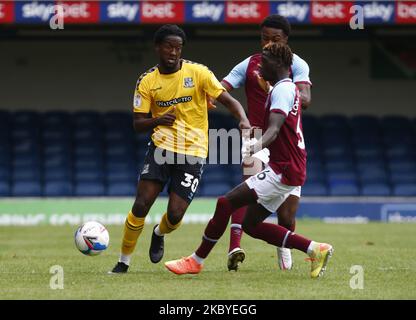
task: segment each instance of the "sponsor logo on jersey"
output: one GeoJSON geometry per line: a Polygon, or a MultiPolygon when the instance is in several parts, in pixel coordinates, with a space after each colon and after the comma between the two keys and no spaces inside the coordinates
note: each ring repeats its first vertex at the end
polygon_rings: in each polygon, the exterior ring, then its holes
{"type": "Polygon", "coordinates": [[[184,78],[184,88],[190,88],[194,87],[194,85],[193,78],[191,77],[186,77],[188,78],[184,78]]]}
{"type": "Polygon", "coordinates": [[[105,22],[139,22],[139,2],[133,2],[129,1],[127,2],[119,1],[114,2],[101,2],[101,20],[105,22]]]}
{"type": "Polygon", "coordinates": [[[393,22],[394,15],[395,3],[391,1],[391,2],[366,1],[367,2],[361,2],[357,4],[362,6],[364,15],[365,23],[389,23],[393,22]]]}
{"type": "Polygon", "coordinates": [[[199,2],[189,1],[185,3],[186,14],[186,18],[185,16],[186,21],[193,22],[224,22],[225,6],[225,2],[221,1],[205,1],[199,2]]]}
{"type": "Polygon", "coordinates": [[[151,23],[155,22],[160,23],[180,23],[184,22],[184,3],[177,1],[143,1],[141,4],[141,21],[145,23],[151,23]]]}
{"type": "Polygon", "coordinates": [[[276,13],[285,17],[290,21],[288,22],[297,23],[305,23],[309,22],[310,2],[306,1],[298,2],[288,1],[284,2],[271,3],[272,7],[271,12],[276,13]]]}
{"type": "Polygon", "coordinates": [[[397,5],[396,10],[396,22],[399,23],[416,23],[416,1],[406,2],[408,1],[398,1],[396,5],[397,5]]]}
{"type": "Polygon", "coordinates": [[[175,98],[171,100],[167,101],[156,101],[156,104],[160,107],[170,107],[170,106],[182,103],[184,103],[192,101],[192,97],[190,96],[185,96],[183,97],[175,98]]]}
{"type": "Polygon", "coordinates": [[[348,23],[352,15],[350,12],[350,8],[353,4],[353,2],[345,1],[346,2],[336,1],[313,1],[311,9],[311,19],[312,23],[334,24],[341,23],[348,23]]]}
{"type": "Polygon", "coordinates": [[[269,2],[261,2],[239,1],[226,1],[226,12],[225,21],[228,23],[257,23],[262,21],[269,13],[269,2]]]}

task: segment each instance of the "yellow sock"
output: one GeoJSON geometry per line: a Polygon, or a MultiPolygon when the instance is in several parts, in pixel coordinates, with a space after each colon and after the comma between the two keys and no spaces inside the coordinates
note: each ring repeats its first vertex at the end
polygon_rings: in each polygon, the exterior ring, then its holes
{"type": "Polygon", "coordinates": [[[167,214],[168,213],[165,213],[162,218],[159,224],[159,227],[160,233],[165,234],[171,233],[173,231],[180,227],[182,221],[179,222],[175,225],[171,224],[168,219],[167,214]]]}
{"type": "Polygon", "coordinates": [[[145,218],[139,218],[133,215],[132,211],[130,211],[127,217],[125,222],[123,238],[121,251],[123,255],[127,256],[132,254],[136,245],[137,240],[141,233],[144,225],[145,218]]]}

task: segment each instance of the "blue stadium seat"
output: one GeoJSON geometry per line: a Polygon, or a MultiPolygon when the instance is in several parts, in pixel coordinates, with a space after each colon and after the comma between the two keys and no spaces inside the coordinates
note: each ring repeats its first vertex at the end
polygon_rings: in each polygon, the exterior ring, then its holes
{"type": "Polygon", "coordinates": [[[307,180],[306,184],[302,187],[302,196],[324,196],[328,195],[328,189],[325,183],[321,182],[312,182],[314,181],[307,180]]]}
{"type": "Polygon", "coordinates": [[[126,196],[131,197],[135,195],[136,191],[136,183],[120,182],[118,183],[110,183],[108,186],[107,191],[107,195],[110,196],[126,196]]]}
{"type": "Polygon", "coordinates": [[[404,116],[396,115],[387,115],[382,117],[381,121],[381,125],[383,128],[385,130],[389,128],[400,128],[400,129],[404,128],[408,128],[412,126],[411,123],[410,119],[404,116]]]}
{"type": "Polygon", "coordinates": [[[56,153],[58,154],[46,155],[43,161],[44,168],[51,168],[59,166],[60,167],[68,167],[68,168],[72,166],[72,162],[69,154],[67,153],[56,153]]]}
{"type": "Polygon", "coordinates": [[[331,196],[357,196],[360,194],[358,185],[355,183],[351,182],[337,183],[339,182],[335,183],[330,184],[329,192],[331,196]]]}
{"type": "Polygon", "coordinates": [[[302,123],[304,128],[310,127],[310,128],[314,129],[319,130],[320,124],[320,120],[316,116],[309,114],[306,114],[302,115],[302,123]]]}
{"type": "Polygon", "coordinates": [[[376,175],[381,172],[385,173],[386,172],[386,166],[383,160],[380,161],[382,162],[373,161],[375,162],[363,162],[357,163],[357,167],[356,165],[357,171],[360,174],[366,172],[369,174],[373,173],[372,174],[376,175]]]}
{"type": "Polygon", "coordinates": [[[76,183],[75,186],[74,195],[79,196],[104,196],[106,195],[104,183],[94,182],[79,182],[81,183],[76,183]]]}
{"type": "Polygon", "coordinates": [[[10,179],[11,175],[11,170],[9,165],[0,165],[0,181],[8,181],[10,179]]]}
{"type": "Polygon", "coordinates": [[[380,134],[370,134],[366,135],[355,133],[353,133],[351,137],[352,138],[352,142],[356,148],[366,148],[370,149],[374,147],[382,148],[383,144],[382,137],[381,139],[380,134]]]}
{"type": "Polygon", "coordinates": [[[45,129],[42,133],[43,142],[46,143],[52,143],[50,142],[63,143],[68,142],[71,138],[71,134],[70,130],[65,128],[59,127],[60,128],[45,129]]]}
{"type": "Polygon", "coordinates": [[[407,158],[412,158],[414,154],[413,147],[400,144],[402,145],[396,145],[389,147],[386,148],[386,154],[388,158],[402,158],[400,157],[407,158]]]}
{"type": "Polygon", "coordinates": [[[74,155],[76,159],[84,158],[97,157],[102,157],[103,155],[103,149],[99,146],[95,145],[89,146],[79,145],[74,148],[74,155]]]}
{"type": "Polygon", "coordinates": [[[205,183],[205,181],[201,188],[201,195],[207,197],[217,197],[225,194],[229,191],[230,191],[232,186],[228,183],[222,182],[224,183],[205,183]]]}
{"type": "Polygon", "coordinates": [[[79,128],[91,126],[96,127],[101,123],[101,115],[99,112],[93,111],[77,111],[79,112],[75,112],[72,116],[73,125],[79,128]]]}
{"type": "Polygon", "coordinates": [[[11,153],[8,149],[0,147],[0,166],[9,166],[11,163],[12,155],[11,157],[11,153]]]}
{"type": "Polygon", "coordinates": [[[42,116],[42,124],[44,128],[56,128],[69,127],[71,118],[71,116],[68,112],[64,111],[47,111],[49,112],[45,112],[42,116]]]}
{"type": "Polygon", "coordinates": [[[320,117],[320,125],[324,127],[325,128],[348,128],[348,119],[345,115],[337,114],[328,114],[320,117]]]}
{"type": "Polygon", "coordinates": [[[357,116],[352,116],[350,119],[350,125],[353,130],[361,131],[370,129],[378,128],[380,124],[378,117],[371,115],[355,115],[357,116]]]}
{"type": "Polygon", "coordinates": [[[350,146],[348,145],[331,145],[329,146],[325,146],[322,152],[325,156],[349,156],[352,154],[352,150],[350,146]]]}
{"type": "Polygon", "coordinates": [[[0,178],[0,197],[7,197],[11,195],[10,192],[10,185],[9,183],[5,181],[0,178]]]}
{"type": "Polygon", "coordinates": [[[100,141],[102,132],[98,130],[94,127],[86,126],[87,127],[76,128],[78,129],[74,130],[73,135],[74,140],[78,141],[82,141],[89,142],[93,143],[97,141],[100,141]]]}
{"type": "Polygon", "coordinates": [[[33,166],[15,166],[13,169],[12,179],[15,181],[21,181],[36,180],[40,180],[41,176],[41,171],[39,167],[33,166]]]}
{"type": "Polygon", "coordinates": [[[68,167],[64,167],[56,166],[54,167],[49,167],[44,170],[44,180],[47,181],[70,181],[72,180],[72,176],[71,169],[68,167]]]}
{"type": "Polygon", "coordinates": [[[12,161],[12,165],[15,167],[28,167],[39,166],[40,164],[40,158],[39,154],[33,153],[18,153],[20,154],[15,154],[14,160],[12,161]]]}
{"type": "Polygon", "coordinates": [[[104,134],[104,138],[108,143],[115,142],[122,142],[124,143],[129,142],[133,143],[134,139],[132,134],[131,134],[130,130],[122,129],[124,128],[117,129],[111,128],[113,129],[108,129],[104,134]]]}
{"type": "Polygon", "coordinates": [[[366,171],[362,171],[358,176],[361,183],[376,184],[383,183],[387,183],[389,180],[389,175],[388,175],[386,170],[377,168],[371,168],[370,170],[366,171]]]}
{"type": "Polygon", "coordinates": [[[103,181],[104,177],[104,174],[102,170],[98,169],[94,169],[90,168],[92,169],[78,169],[74,171],[74,179],[78,182],[99,182],[103,181]]]}
{"type": "Polygon", "coordinates": [[[396,162],[389,162],[388,165],[390,171],[400,173],[400,172],[405,173],[411,173],[416,172],[416,162],[410,161],[398,161],[396,162]]]}
{"type": "Polygon", "coordinates": [[[380,145],[356,145],[354,149],[356,157],[358,158],[377,157],[382,157],[384,153],[383,151],[383,147],[380,143],[380,145]]]}
{"type": "Polygon", "coordinates": [[[390,175],[390,179],[392,183],[396,183],[405,184],[415,183],[416,185],[416,172],[391,172],[390,175]]]}
{"type": "Polygon", "coordinates": [[[68,143],[55,143],[57,142],[52,143],[48,142],[47,144],[43,146],[43,151],[45,156],[53,155],[57,154],[61,155],[64,154],[69,156],[72,152],[72,148],[70,144],[68,143]]]}
{"type": "Polygon", "coordinates": [[[361,195],[364,196],[390,196],[391,194],[391,190],[390,186],[386,183],[364,183],[362,186],[361,191],[361,195]]]}
{"type": "Polygon", "coordinates": [[[131,128],[132,128],[133,117],[130,112],[116,111],[108,111],[110,112],[106,112],[103,116],[103,123],[109,127],[109,128],[120,127],[122,128],[127,126],[131,128]]]}
{"type": "Polygon", "coordinates": [[[46,181],[44,187],[44,193],[43,195],[47,197],[67,197],[72,196],[72,183],[67,181],[46,181]]]}
{"type": "MultiPolygon", "coordinates": [[[[106,148],[105,153],[108,156],[120,156],[129,158],[130,157],[134,156],[135,151],[134,150],[134,146],[131,144],[112,144],[114,145],[110,145],[106,148]]],[[[148,150],[143,148],[143,151],[140,152],[143,154],[148,150]]]]}
{"type": "Polygon", "coordinates": [[[354,161],[353,163],[352,159],[342,159],[335,161],[330,161],[326,163],[326,168],[328,172],[335,172],[342,171],[346,171],[348,170],[353,171],[355,166],[354,165],[354,161]]]}
{"type": "Polygon", "coordinates": [[[129,170],[109,170],[106,175],[106,179],[109,183],[118,182],[132,182],[136,181],[136,177],[138,176],[138,172],[136,172],[129,170]]]}
{"type": "Polygon", "coordinates": [[[26,110],[22,110],[22,111],[15,112],[13,115],[13,123],[15,128],[28,126],[29,127],[34,125],[35,124],[39,123],[39,118],[40,120],[39,114],[38,112],[26,110]]]}
{"type": "Polygon", "coordinates": [[[89,169],[102,169],[103,167],[103,159],[99,158],[87,157],[82,156],[75,158],[75,162],[74,165],[76,169],[88,170],[89,169]]]}
{"type": "Polygon", "coordinates": [[[12,195],[20,197],[20,196],[25,197],[37,197],[42,195],[42,187],[40,181],[17,181],[19,182],[14,182],[12,185],[12,195]]]}
{"type": "Polygon", "coordinates": [[[416,196],[416,184],[397,184],[393,186],[393,195],[396,196],[416,196]]]}
{"type": "Polygon", "coordinates": [[[14,142],[13,145],[13,152],[16,154],[24,154],[24,156],[39,153],[40,147],[37,142],[28,140],[27,140],[23,142],[14,142]]]}
{"type": "Polygon", "coordinates": [[[207,173],[205,172],[203,173],[202,178],[204,182],[211,183],[215,183],[219,182],[228,181],[232,179],[232,175],[231,175],[222,171],[212,171],[207,173]]]}

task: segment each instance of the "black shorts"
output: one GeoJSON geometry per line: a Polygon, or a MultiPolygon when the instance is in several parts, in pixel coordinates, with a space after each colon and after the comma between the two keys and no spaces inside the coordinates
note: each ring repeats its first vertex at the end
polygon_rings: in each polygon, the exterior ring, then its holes
{"type": "Polygon", "coordinates": [[[168,193],[173,192],[189,203],[192,201],[198,187],[203,171],[203,166],[205,163],[205,159],[198,157],[174,153],[157,147],[151,141],[150,143],[145,158],[143,167],[140,176],[140,180],[153,180],[157,181],[161,184],[163,189],[168,182],[168,193]]]}

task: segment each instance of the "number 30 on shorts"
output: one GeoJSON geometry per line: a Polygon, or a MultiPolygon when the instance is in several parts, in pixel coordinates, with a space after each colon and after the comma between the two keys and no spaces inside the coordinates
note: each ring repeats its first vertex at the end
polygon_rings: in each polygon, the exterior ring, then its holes
{"type": "Polygon", "coordinates": [[[199,183],[199,179],[194,177],[193,175],[186,173],[184,173],[185,177],[183,181],[182,180],[181,185],[188,188],[189,187],[190,187],[192,192],[195,192],[197,188],[199,183]]]}

